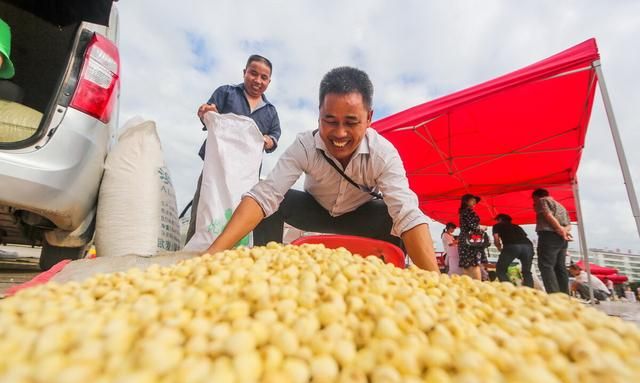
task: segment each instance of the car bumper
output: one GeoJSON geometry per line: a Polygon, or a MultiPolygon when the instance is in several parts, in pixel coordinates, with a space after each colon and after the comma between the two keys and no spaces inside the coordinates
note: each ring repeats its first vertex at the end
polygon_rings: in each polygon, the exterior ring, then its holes
{"type": "Polygon", "coordinates": [[[0,204],[18,209],[30,211],[40,215],[53,222],[58,228],[71,231],[76,229],[95,207],[110,136],[108,126],[85,114],[71,108],[66,111],[61,123],[48,141],[40,147],[36,145],[30,148],[15,150],[0,150],[0,204]]]}

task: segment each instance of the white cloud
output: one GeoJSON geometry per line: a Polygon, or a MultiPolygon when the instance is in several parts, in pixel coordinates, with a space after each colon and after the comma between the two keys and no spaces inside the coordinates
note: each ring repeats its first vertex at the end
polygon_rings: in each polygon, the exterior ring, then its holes
{"type": "MultiPolygon", "coordinates": [[[[367,70],[376,86],[374,104],[378,112],[394,112],[493,78],[551,55],[591,37],[596,37],[601,51],[603,67],[634,179],[640,183],[640,153],[635,147],[640,141],[639,118],[636,113],[640,98],[637,70],[640,65],[640,50],[636,49],[640,34],[640,3],[633,1],[600,2],[594,1],[454,1],[450,2],[400,1],[297,1],[205,1],[161,2],[146,0],[117,2],[121,18],[121,45],[122,77],[121,121],[138,114],[157,121],[167,161],[175,183],[180,208],[190,200],[202,164],[196,154],[204,135],[195,114],[196,107],[205,101],[218,85],[241,82],[241,71],[249,53],[262,53],[274,61],[274,79],[266,95],[278,106],[283,132],[280,147],[273,155],[265,156],[265,168],[270,169],[278,156],[300,131],[316,128],[317,86],[322,75],[337,65],[355,65],[367,70]],[[197,70],[200,58],[193,52],[188,36],[198,37],[213,65],[207,73],[197,70]]],[[[598,96],[595,103],[579,176],[589,245],[596,247],[640,248],[601,101],[598,96]]]]}

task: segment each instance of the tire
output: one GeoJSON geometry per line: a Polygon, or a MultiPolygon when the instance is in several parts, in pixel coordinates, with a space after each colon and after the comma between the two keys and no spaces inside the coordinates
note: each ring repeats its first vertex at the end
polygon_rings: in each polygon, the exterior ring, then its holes
{"type": "Polygon", "coordinates": [[[49,270],[53,266],[63,260],[67,259],[74,260],[82,258],[84,255],[86,250],[86,246],[78,247],[59,247],[48,244],[44,239],[39,262],[40,269],[43,271],[49,270]]]}

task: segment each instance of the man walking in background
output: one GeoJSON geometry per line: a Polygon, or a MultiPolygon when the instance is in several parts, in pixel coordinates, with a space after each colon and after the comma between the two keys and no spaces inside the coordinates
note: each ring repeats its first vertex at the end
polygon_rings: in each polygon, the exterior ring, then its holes
{"type": "Polygon", "coordinates": [[[509,266],[516,258],[520,260],[524,285],[533,288],[534,284],[531,269],[533,257],[533,245],[522,228],[512,223],[512,218],[506,214],[498,214],[495,219],[499,222],[493,226],[492,231],[496,248],[501,251],[496,266],[496,272],[497,276],[500,281],[510,281],[507,272],[509,266]]]}

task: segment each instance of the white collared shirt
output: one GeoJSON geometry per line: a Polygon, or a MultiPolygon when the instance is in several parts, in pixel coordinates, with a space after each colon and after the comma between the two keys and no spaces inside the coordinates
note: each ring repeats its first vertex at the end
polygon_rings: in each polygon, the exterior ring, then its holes
{"type": "Polygon", "coordinates": [[[323,151],[355,182],[381,192],[393,222],[392,234],[398,236],[419,224],[428,223],[428,219],[419,208],[417,196],[409,187],[408,180],[400,156],[392,144],[373,129],[368,128],[362,141],[345,168],[329,153],[319,134],[313,135],[312,130],[298,135],[293,144],[286,149],[267,178],[257,184],[246,194],[254,199],[262,208],[266,216],[273,214],[278,208],[285,194],[298,179],[302,173],[306,174],[304,189],[309,193],[334,217],[353,211],[373,199],[371,195],[360,190],[351,184],[330,165],[319,151],[323,151]]]}

